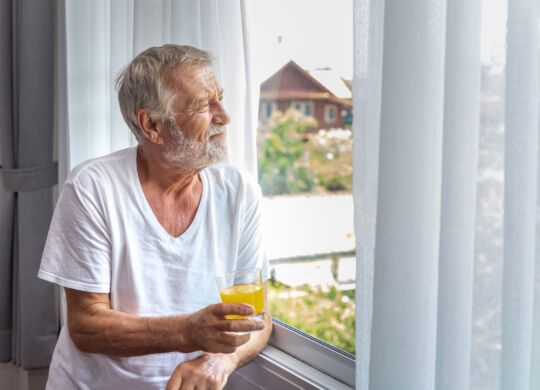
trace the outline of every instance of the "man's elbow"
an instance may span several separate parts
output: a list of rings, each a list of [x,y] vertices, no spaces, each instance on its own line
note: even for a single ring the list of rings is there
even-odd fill
[[[69,335],[74,345],[82,352],[89,353],[94,352],[92,348],[92,343],[89,336],[89,332],[81,325],[68,323]]]

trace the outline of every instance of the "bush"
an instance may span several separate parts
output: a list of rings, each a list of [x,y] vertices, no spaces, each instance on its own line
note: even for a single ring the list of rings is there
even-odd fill
[[[306,130],[316,127],[316,121],[312,118],[303,116],[300,112],[290,108],[285,113],[275,112],[270,122],[270,131],[263,137],[259,152],[259,179],[264,195],[294,194],[314,191],[321,192],[350,191],[352,187],[352,137],[350,131],[341,129],[321,130],[317,133],[310,133]]]
[[[271,121],[271,129],[264,142],[261,158],[259,162],[259,181],[264,195],[287,194],[305,192],[310,192],[314,187],[313,175],[304,158],[305,152],[305,143],[304,130],[317,124],[312,118],[304,117],[297,111],[290,109],[284,113],[276,112]]]
[[[278,283],[269,287],[269,303],[271,315],[307,333],[353,354],[355,353],[355,312],[354,291],[342,291],[333,287],[326,291],[318,289],[313,289],[306,285],[301,288],[288,288]]]

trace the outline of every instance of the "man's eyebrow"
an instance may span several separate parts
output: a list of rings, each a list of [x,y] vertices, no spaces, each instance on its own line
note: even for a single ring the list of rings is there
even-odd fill
[[[208,101],[208,97],[206,95],[205,97],[201,97],[193,99],[193,103],[195,104],[199,104],[206,103]]]
[[[223,88],[219,88],[216,95],[209,93],[205,96],[188,96],[186,100],[186,106],[189,107],[196,107],[202,104],[203,104],[207,103],[210,98],[211,100],[212,95],[216,96],[217,94],[218,98],[222,98],[224,93],[224,89]]]
[[[190,107],[197,106],[201,104],[206,102],[208,99],[208,97],[206,96],[188,96],[186,100],[186,106]]]

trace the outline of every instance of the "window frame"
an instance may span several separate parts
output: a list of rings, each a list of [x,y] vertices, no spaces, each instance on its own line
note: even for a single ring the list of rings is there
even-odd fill
[[[274,112],[277,111],[278,105],[277,107],[277,103],[274,99],[274,101],[265,101],[261,102],[261,112],[260,114],[265,121],[269,120]],[[267,114],[269,108],[271,112],[269,116]]]
[[[334,346],[316,338],[291,326],[280,320],[273,318],[273,330],[271,338],[268,345],[288,355],[347,386],[354,389],[355,383],[355,356]]]
[[[333,104],[326,104],[324,108],[324,119],[326,123],[333,123],[337,122],[338,118],[338,109],[337,105]],[[332,118],[330,117],[330,113],[331,109],[334,113],[334,117]]]
[[[305,100],[294,100],[290,102],[290,107],[300,112],[304,115],[306,116],[313,117],[315,116],[315,106],[313,101]],[[309,108],[310,114],[306,113],[308,106]],[[298,105],[300,108],[296,107]]]

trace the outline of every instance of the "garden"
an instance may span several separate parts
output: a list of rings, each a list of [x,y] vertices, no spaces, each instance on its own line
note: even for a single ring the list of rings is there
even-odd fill
[[[317,129],[317,123],[313,118],[304,116],[298,111],[291,109],[284,112],[273,112],[267,131],[260,131],[258,148],[259,162],[259,182],[265,196],[313,194],[324,196],[339,193],[350,193],[352,186],[352,134],[350,129]],[[354,290],[342,290],[338,284],[332,286],[316,287],[306,284],[299,287],[289,287],[273,279],[268,290],[270,310],[273,316],[296,328],[350,353],[355,354],[355,303]]]

